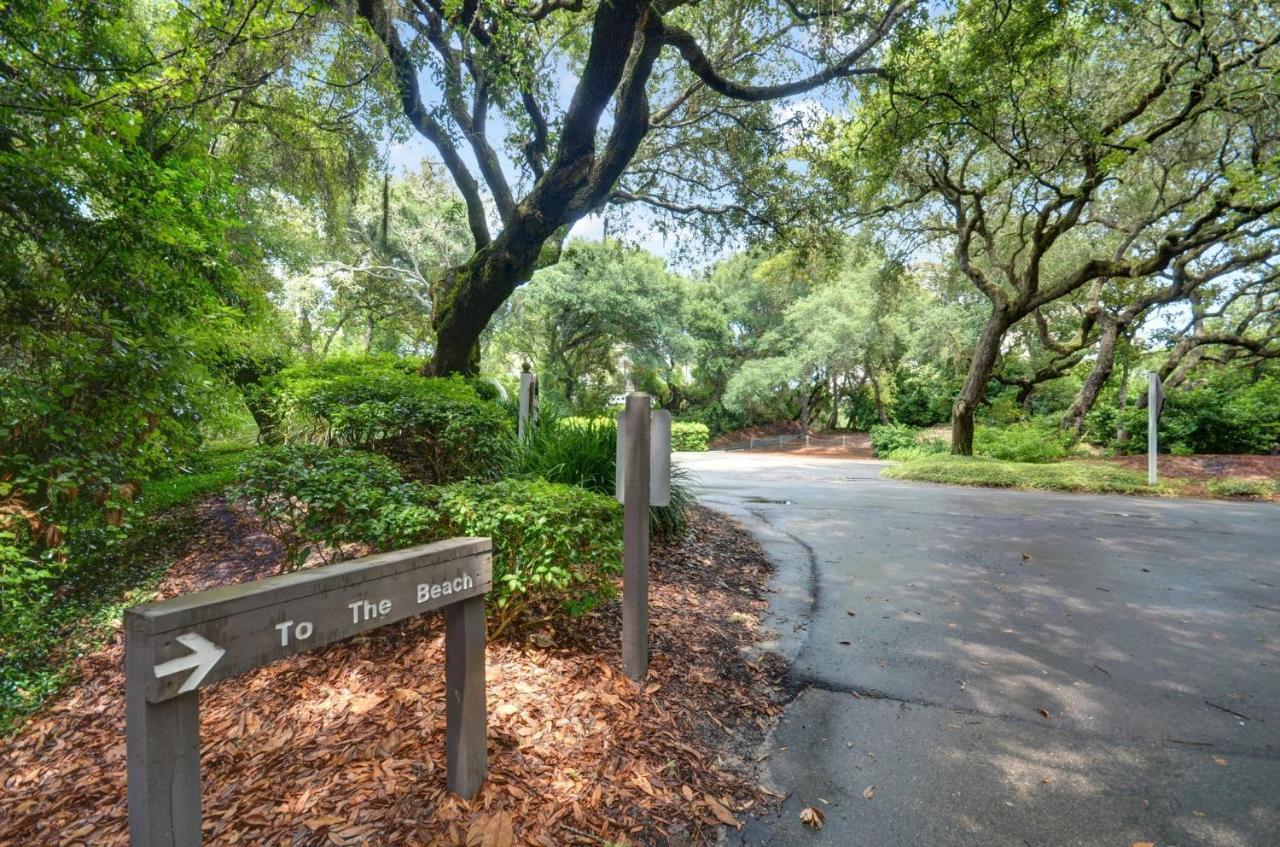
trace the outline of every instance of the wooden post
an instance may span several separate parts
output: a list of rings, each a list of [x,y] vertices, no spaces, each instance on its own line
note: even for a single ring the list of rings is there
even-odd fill
[[[487,767],[486,731],[485,652],[486,642],[484,600],[481,595],[445,607],[446,697],[447,786],[456,794],[469,799],[477,793],[484,779]]]
[[[644,679],[648,669],[648,596],[650,469],[650,432],[651,398],[645,393],[632,393],[627,396],[625,411],[625,440],[623,588],[622,669],[627,676],[635,680]]]
[[[126,631],[126,746],[127,792],[130,841],[136,847],[200,847],[202,825],[198,690],[156,704],[147,700],[147,686],[153,670],[146,647],[146,637],[136,620],[128,620]]]
[[[1159,406],[1160,376],[1154,372],[1149,372],[1148,411],[1148,485],[1157,485],[1158,422],[1160,410]]]

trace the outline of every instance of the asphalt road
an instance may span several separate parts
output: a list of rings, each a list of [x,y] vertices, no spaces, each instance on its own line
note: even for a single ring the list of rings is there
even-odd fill
[[[965,845],[1031,847],[1067,845],[1280,845],[1280,506],[1265,504],[1034,493],[881,481],[878,463],[760,454],[708,453],[680,457],[698,478],[703,502],[746,523],[779,566],[770,622],[778,637],[770,646],[789,658],[798,695],[763,751],[741,751],[762,757],[774,786],[789,796],[779,815],[753,820],[729,842],[754,845]],[[803,828],[798,813],[809,804],[825,813],[821,832]]]

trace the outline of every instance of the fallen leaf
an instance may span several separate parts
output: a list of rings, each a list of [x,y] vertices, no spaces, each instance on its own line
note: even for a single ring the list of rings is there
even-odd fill
[[[1215,756],[1210,758],[1214,763],[1219,766],[1224,767],[1228,766],[1228,760],[1221,757]]]
[[[1133,842],[1132,847],[1155,847],[1154,842]]]
[[[875,795],[875,786],[870,784],[863,792],[863,797],[868,800],[872,799]]]
[[[731,826],[736,829],[741,827],[741,824],[728,809],[714,798],[707,795],[704,798],[704,803],[711,811],[714,816],[723,824],[727,826]]]
[[[1024,552],[1020,554],[1023,560],[1030,560],[1031,556]]]
[[[346,818],[330,815],[326,815],[308,819],[303,822],[313,832],[321,828],[338,825],[346,822]]]
[[[1043,708],[1038,708],[1037,711],[1043,718],[1048,719],[1052,718],[1050,712]]]
[[[824,814],[817,808],[810,806],[806,806],[800,813],[799,817],[801,822],[806,826],[815,829],[822,829],[824,822]]]

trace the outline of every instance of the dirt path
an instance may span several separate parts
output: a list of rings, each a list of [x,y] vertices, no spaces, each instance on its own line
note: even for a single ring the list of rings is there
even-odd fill
[[[721,825],[772,800],[757,787],[753,766],[745,760],[781,709],[783,663],[768,658],[749,662],[743,649],[756,642],[769,564],[739,526],[700,511],[684,543],[654,547],[651,601],[653,669],[643,689],[619,675],[617,603],[562,628],[539,633],[536,647],[501,642],[488,647],[490,775],[475,801],[461,801],[445,791],[442,636],[436,615],[406,622],[212,686],[201,697],[206,844],[274,845],[463,845],[487,832],[520,844],[559,845],[616,841],[660,845],[713,843]],[[5,800],[0,813],[0,845],[126,845],[122,649],[119,633],[110,645],[80,660],[81,682],[52,703],[0,751]],[[278,567],[279,546],[245,515],[215,499],[201,509],[198,536],[164,581],[165,595],[266,576]]]

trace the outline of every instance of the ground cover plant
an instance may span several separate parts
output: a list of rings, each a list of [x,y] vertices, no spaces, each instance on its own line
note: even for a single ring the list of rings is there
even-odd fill
[[[0,653],[5,657],[0,669],[0,735],[16,730],[20,721],[75,678],[74,662],[83,651],[91,649],[115,629],[124,608],[146,600],[169,566],[171,556],[190,536],[197,521],[196,504],[201,498],[224,489],[236,479],[246,451],[233,449],[197,454],[188,461],[186,471],[147,482],[127,520],[128,534],[122,536],[120,527],[86,524],[72,528],[59,561],[30,560],[25,549],[6,545],[0,532],[0,556],[3,560],[3,601],[0,605]]]
[[[1168,495],[1178,489],[1167,481],[1155,487],[1148,485],[1145,473],[1102,463],[1079,461],[1047,463],[1028,463],[978,457],[968,457],[940,454],[911,459],[883,470],[882,475],[890,478],[967,485],[1002,487],[1030,490],[1048,490],[1101,493]]]

